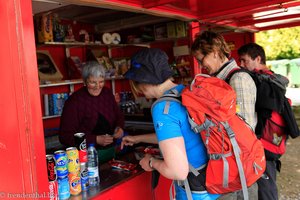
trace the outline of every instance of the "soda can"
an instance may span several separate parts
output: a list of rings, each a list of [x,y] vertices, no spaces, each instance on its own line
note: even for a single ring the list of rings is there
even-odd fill
[[[56,161],[56,170],[57,176],[58,178],[62,178],[67,177],[68,173],[67,164],[68,164],[68,160],[66,152],[63,150],[59,150],[54,152],[54,156]]]
[[[69,198],[71,194],[70,193],[70,189],[68,177],[63,177],[65,178],[58,178],[58,195],[60,200],[68,199]]]
[[[88,190],[89,186],[89,182],[88,171],[87,163],[80,163],[80,169],[81,185],[82,191],[84,191]]]
[[[47,169],[48,179],[49,183],[51,181],[55,181],[57,178],[55,166],[56,165],[54,156],[53,154],[49,154],[47,155],[46,156],[46,163]]]
[[[76,147],[70,147],[66,149],[66,151],[68,159],[68,170],[71,174],[72,173],[80,171],[79,155],[78,151]]]
[[[60,199],[58,197],[58,185],[57,181],[49,181],[49,199],[52,200],[56,200]]]
[[[69,176],[69,180],[70,190],[71,195],[77,195],[81,193],[81,186],[80,171],[73,173],[69,173],[68,178]]]
[[[74,136],[75,144],[79,152],[79,161],[82,162],[87,162],[87,155],[86,142],[85,133],[75,133]]]

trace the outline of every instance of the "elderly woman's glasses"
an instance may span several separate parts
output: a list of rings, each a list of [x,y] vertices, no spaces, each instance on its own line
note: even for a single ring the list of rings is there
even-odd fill
[[[95,87],[102,84],[104,81],[105,80],[97,81],[89,81],[89,80],[86,82],[88,86],[93,87]]]

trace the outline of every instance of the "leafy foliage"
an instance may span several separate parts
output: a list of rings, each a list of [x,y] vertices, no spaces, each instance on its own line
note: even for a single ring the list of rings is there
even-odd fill
[[[255,34],[256,40],[257,43],[263,47],[264,47],[266,54],[267,60],[291,59],[292,59],[300,57],[300,26],[297,27],[277,29],[265,31],[261,31],[261,32]]]

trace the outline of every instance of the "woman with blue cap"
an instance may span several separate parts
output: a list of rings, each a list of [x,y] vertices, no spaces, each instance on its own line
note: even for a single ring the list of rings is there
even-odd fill
[[[165,177],[174,181],[176,200],[190,199],[205,200],[217,199],[219,195],[208,193],[205,188],[205,170],[208,159],[205,147],[199,135],[194,133],[191,129],[188,120],[188,116],[186,108],[179,102],[162,100],[155,103],[152,107],[152,116],[156,134],[148,135],[128,136],[123,138],[122,145],[132,145],[139,142],[147,142],[158,143],[164,160],[157,159],[147,154],[139,163],[145,171],[151,171],[156,170]],[[168,61],[168,57],[165,52],[159,49],[143,49],[136,53],[131,60],[131,68],[126,72],[125,77],[130,80],[132,90],[135,95],[142,94],[149,99],[158,99],[165,94],[172,93],[181,93],[185,86],[183,85],[174,83],[172,78],[173,72],[169,66]],[[190,169],[195,169],[199,172],[199,176],[195,176]],[[168,112],[164,113],[167,103]]]

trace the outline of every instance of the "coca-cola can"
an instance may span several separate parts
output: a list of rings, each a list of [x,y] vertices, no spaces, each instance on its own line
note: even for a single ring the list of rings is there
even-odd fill
[[[58,185],[57,181],[49,181],[49,199],[52,200],[56,200],[60,199],[58,197]]]
[[[48,177],[48,181],[55,181],[57,179],[56,168],[55,169],[56,164],[55,159],[53,154],[47,154],[46,157],[46,164]]]
[[[87,158],[86,143],[85,133],[76,133],[74,134],[75,144],[79,152],[79,161],[82,162],[87,162]]]

